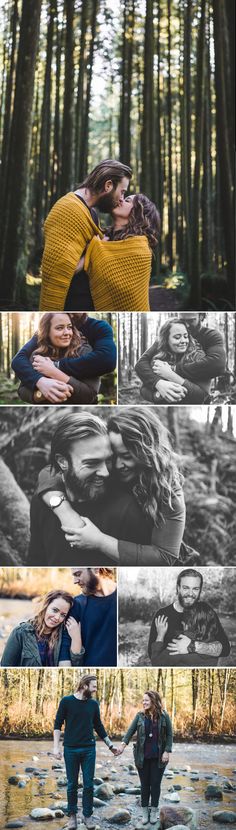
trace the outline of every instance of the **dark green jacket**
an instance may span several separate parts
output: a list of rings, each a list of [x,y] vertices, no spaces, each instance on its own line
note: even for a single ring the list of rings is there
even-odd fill
[[[7,667],[12,666],[20,666],[41,667],[42,665],[34,628],[32,622],[22,622],[15,627],[8,638],[3,654],[1,662],[1,666]],[[63,629],[61,625],[58,639],[54,648],[54,665],[58,667],[62,638]],[[80,654],[76,655],[70,652],[71,665],[83,665],[84,648]]]
[[[134,744],[134,760],[137,767],[142,769],[144,761],[144,747],[146,735],[145,732],[145,714],[141,711],[136,714],[136,715],[130,726],[124,736],[123,741],[128,744],[133,735],[137,732],[137,738]],[[162,768],[166,766],[161,760],[163,753],[166,752],[170,753],[172,750],[172,726],[170,718],[166,711],[163,711],[160,718],[158,720],[158,747],[159,751],[158,766]]]

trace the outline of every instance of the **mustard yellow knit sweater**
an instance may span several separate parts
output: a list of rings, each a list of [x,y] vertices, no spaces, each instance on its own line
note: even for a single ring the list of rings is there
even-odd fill
[[[93,221],[90,212],[80,199],[72,192],[70,192],[57,201],[51,210],[45,222],[44,228],[45,244],[42,262],[42,283],[39,308],[44,311],[48,310],[59,311],[64,309],[67,294],[77,264],[87,244],[92,238],[94,234],[103,234]]]
[[[119,310],[138,311],[150,311],[149,300],[149,285],[151,269],[152,254],[146,236],[134,236],[123,240],[111,241],[105,241],[93,237],[86,251],[84,267],[89,276],[90,288],[94,304],[96,310],[113,311]]]

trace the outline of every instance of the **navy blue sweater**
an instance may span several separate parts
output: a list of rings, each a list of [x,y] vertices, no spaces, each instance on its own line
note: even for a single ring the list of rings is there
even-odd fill
[[[92,595],[88,596],[80,595],[75,597],[72,609],[70,615],[74,617],[77,622],[81,621],[81,631],[82,641],[85,651],[83,665],[88,666],[103,666],[105,667],[117,665],[117,592],[116,591],[106,596],[101,597]],[[59,657],[59,661],[68,660],[68,653],[71,641],[66,628],[63,632],[61,649]]]
[[[107,738],[107,734],[100,718],[100,711],[98,701],[93,699],[83,700],[78,699],[73,694],[65,696],[61,699],[54,723],[54,730],[61,729],[62,724],[65,723],[64,746],[76,747],[93,745],[95,741],[93,730],[95,730],[101,739]]]
[[[103,320],[98,320],[88,317],[85,323],[81,325],[79,330],[87,339],[92,348],[92,352],[80,357],[64,357],[59,360],[59,368],[67,374],[81,380],[97,377],[113,371],[116,366],[116,346],[113,339],[113,330],[109,323]],[[34,390],[37,382],[44,374],[34,369],[30,361],[30,357],[33,351],[37,349],[38,339],[36,333],[19,351],[12,360],[12,367],[15,373],[20,379],[22,383],[30,389]]]

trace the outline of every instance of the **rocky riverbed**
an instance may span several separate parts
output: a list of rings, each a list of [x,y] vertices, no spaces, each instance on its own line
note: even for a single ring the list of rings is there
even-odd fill
[[[234,745],[175,744],[172,760],[163,779],[160,807],[160,817],[155,830],[175,826],[179,830],[185,826],[193,830],[218,828],[222,830],[229,825],[236,828],[236,753]],[[53,745],[48,741],[2,741],[1,748],[0,828],[5,828],[37,826],[38,830],[46,829],[48,821],[55,830],[66,827],[66,780],[63,762],[58,764],[50,753]],[[98,830],[125,827],[136,830],[140,827],[140,787],[137,772],[133,764],[132,745],[117,759],[111,756],[105,745],[99,742],[97,746],[97,758],[94,797],[94,814]],[[81,787],[79,793],[79,816],[81,816]],[[148,825],[147,830],[154,826]]]

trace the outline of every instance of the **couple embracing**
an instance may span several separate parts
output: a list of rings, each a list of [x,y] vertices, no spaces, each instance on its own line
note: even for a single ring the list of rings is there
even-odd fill
[[[68,193],[56,202],[45,221],[44,232],[44,250],[42,262],[42,284],[40,302],[40,310],[86,310],[132,310],[149,311],[149,284],[151,272],[152,254],[158,243],[160,232],[160,217],[155,205],[143,194],[126,195],[132,175],[131,168],[117,161],[108,159],[98,164],[80,185],[76,191]],[[112,225],[103,232],[99,225],[96,208],[112,216]]]
[[[151,806],[150,823],[154,825],[157,821],[161,782],[166,765],[169,760],[169,754],[172,750],[172,727],[168,713],[164,710],[159,692],[150,690],[146,691],[143,696],[143,709],[137,712],[125,735],[119,748],[114,747],[101,721],[98,701],[92,698],[98,688],[96,676],[84,675],[79,681],[74,693],[63,697],[58,708],[54,724],[54,755],[59,759],[61,758],[60,743],[61,727],[65,723],[64,740],[64,755],[67,777],[68,821],[67,830],[75,830],[77,823],[78,776],[81,768],[83,779],[82,804],[84,825],[89,829],[95,828],[97,822],[92,820],[93,804],[93,783],[96,753],[94,731],[106,744],[113,755],[120,756],[131,739],[136,734],[136,741],[134,747],[134,757],[141,784],[142,824],[147,825],[149,821],[149,801]]]

